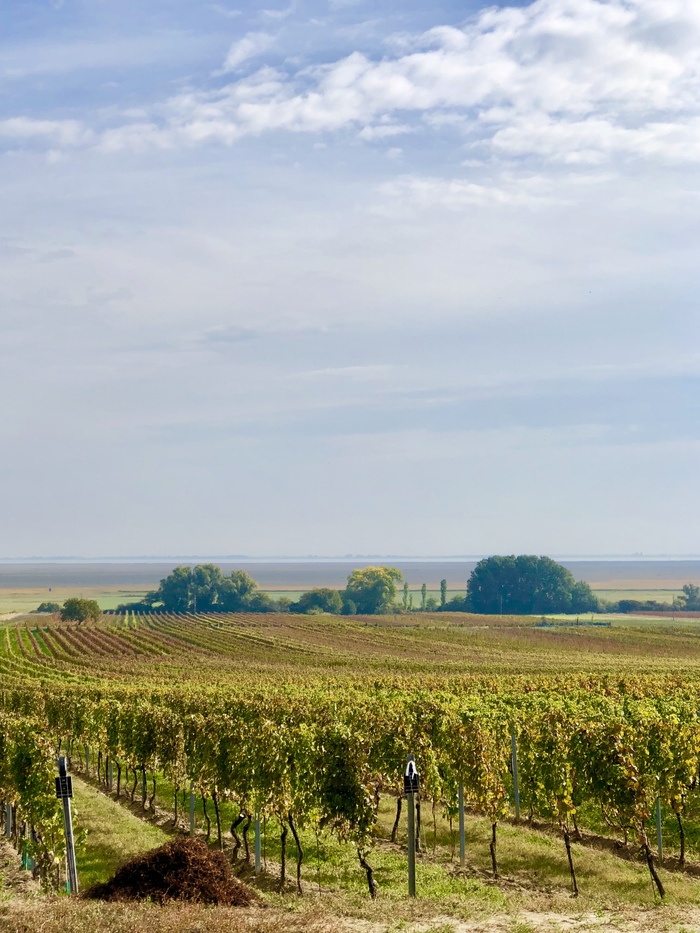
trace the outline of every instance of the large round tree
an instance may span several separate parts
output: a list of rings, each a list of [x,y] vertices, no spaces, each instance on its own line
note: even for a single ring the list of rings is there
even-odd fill
[[[576,581],[570,571],[550,558],[531,555],[494,556],[481,560],[472,571],[467,585],[468,605],[471,611],[488,614],[533,614],[595,611],[598,607],[597,600],[587,583]]]
[[[395,568],[384,566],[370,566],[364,568],[356,569],[349,575],[345,595],[345,603],[353,602],[357,614],[372,614],[390,612],[396,599],[396,585],[403,580],[401,572]]]

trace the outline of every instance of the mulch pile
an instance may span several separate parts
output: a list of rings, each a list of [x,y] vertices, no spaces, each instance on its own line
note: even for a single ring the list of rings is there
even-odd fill
[[[258,894],[236,878],[226,857],[223,852],[211,850],[202,840],[178,836],[161,847],[136,858],[119,868],[111,880],[93,885],[85,894],[87,898],[111,901],[150,899],[159,904],[172,900],[231,906],[246,906],[262,902]]]

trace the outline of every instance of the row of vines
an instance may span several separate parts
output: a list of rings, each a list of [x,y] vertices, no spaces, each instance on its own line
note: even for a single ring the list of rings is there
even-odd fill
[[[59,811],[53,793],[54,760],[60,749],[89,746],[105,769],[110,762],[119,786],[129,777],[134,787],[138,776],[164,774],[178,792],[191,786],[213,804],[218,840],[222,838],[220,802],[233,802],[247,826],[253,814],[274,818],[280,824],[283,854],[288,830],[297,841],[298,877],[301,869],[300,829],[325,830],[354,845],[372,896],[377,892],[370,862],[380,797],[399,794],[407,753],[414,753],[421,776],[422,800],[455,818],[460,783],[468,805],[487,816],[492,830],[491,853],[494,874],[498,874],[498,823],[508,815],[512,797],[511,732],[517,736],[521,804],[529,815],[549,819],[559,827],[568,857],[574,893],[578,890],[570,840],[578,832],[577,815],[584,804],[598,808],[607,825],[638,844],[661,897],[664,893],[647,835],[657,797],[676,814],[683,839],[683,816],[689,795],[696,790],[700,766],[700,721],[696,688],[653,684],[615,690],[596,683],[566,692],[543,681],[529,691],[472,682],[427,689],[396,682],[263,684],[249,683],[209,687],[152,688],[146,680],[134,685],[77,683],[62,686],[7,679],[0,693],[0,797],[18,809],[18,819],[33,828],[34,845],[48,878],[60,856]]]
[[[46,734],[45,723],[34,718],[0,710],[0,803],[2,807],[2,828],[12,841],[27,867],[31,865],[42,880],[53,887],[58,887],[62,862],[65,855],[65,843],[61,805],[55,795],[55,758],[51,741]]]

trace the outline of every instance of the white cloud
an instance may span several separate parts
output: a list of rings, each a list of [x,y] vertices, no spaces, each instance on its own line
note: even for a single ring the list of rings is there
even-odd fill
[[[700,153],[700,6],[690,0],[538,0],[526,7],[488,8],[462,27],[439,26],[420,34],[393,37],[392,53],[376,61],[360,50],[327,64],[280,71],[268,67],[218,88],[193,87],[158,105],[147,106],[144,117],[104,131],[102,149],[190,146],[216,142],[229,145],[241,138],[278,130],[315,134],[354,130],[363,141],[379,140],[420,128],[425,133],[456,133],[478,158],[501,160],[526,157],[576,166],[604,163],[618,158],[694,162]],[[228,73],[268,51],[277,40],[269,32],[250,32],[231,46],[219,75]],[[75,145],[78,134],[66,130],[65,145]]]
[[[233,71],[246,61],[259,56],[269,49],[274,44],[275,38],[271,34],[263,32],[249,32],[241,39],[232,44],[225,60],[221,73]]]
[[[52,144],[67,147],[77,146],[89,142],[93,134],[79,122],[74,120],[44,120],[25,117],[15,117],[0,121],[0,137],[18,140],[42,140]]]
[[[406,175],[381,185],[379,191],[385,200],[381,208],[377,209],[376,213],[393,215],[399,213],[435,208],[459,211],[465,207],[492,207],[516,205],[530,207],[552,204],[555,200],[552,194],[553,184],[546,179],[534,177],[513,179],[501,178],[498,183],[486,185],[460,179],[447,179]]]
[[[163,108],[160,130],[190,142],[213,140],[229,143],[241,137],[277,130],[312,133],[330,132],[360,126],[360,139],[373,140],[407,131],[406,116],[422,117],[425,128],[461,130],[472,143],[487,144],[500,157],[530,155],[571,164],[603,162],[616,155],[685,161],[698,158],[700,107],[700,7],[685,0],[539,0],[524,8],[487,9],[462,29],[444,26],[401,40],[402,53],[376,61],[358,51],[330,64],[303,69],[290,75],[263,69],[259,74],[213,90],[197,90],[174,98]],[[250,33],[231,47],[223,71],[229,71],[268,50],[275,40],[269,33]]]
[[[371,141],[382,140],[403,134],[412,132],[412,128],[405,124],[382,124],[378,125],[369,125],[364,127],[357,136],[364,141]]]
[[[263,9],[261,12],[261,16],[268,19],[277,21],[285,19],[294,13],[297,7],[297,2],[292,2],[287,7],[278,9],[273,8],[267,9]]]
[[[236,18],[242,15],[242,10],[238,9],[231,9],[221,4],[213,4],[209,6],[213,11],[219,13],[219,14],[228,18]]]

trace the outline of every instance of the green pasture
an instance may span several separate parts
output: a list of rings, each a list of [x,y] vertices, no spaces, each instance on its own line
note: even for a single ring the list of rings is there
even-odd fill
[[[147,590],[125,587],[106,587],[43,588],[0,588],[0,615],[32,612],[40,603],[49,601],[61,604],[69,597],[76,596],[97,600],[102,610],[112,610],[122,603],[140,601],[146,594]],[[651,600],[671,604],[675,597],[682,595],[682,590],[658,589],[643,588],[638,590],[594,589],[595,595],[604,600],[615,601],[620,599]],[[272,590],[264,590],[274,599],[286,598],[292,601],[297,601],[305,589]],[[413,598],[413,609],[421,608],[421,586],[411,586],[409,592]],[[447,600],[464,595],[465,588],[447,590]],[[427,598],[432,598],[440,603],[440,589],[427,589]],[[402,591],[397,598],[397,606],[402,606]]]
[[[61,604],[70,597],[78,597],[97,600],[103,610],[115,609],[120,603],[136,601],[142,599],[148,591],[125,587],[87,587],[17,588],[0,588],[0,615],[11,613],[24,613],[33,611],[43,602],[55,602]]]

